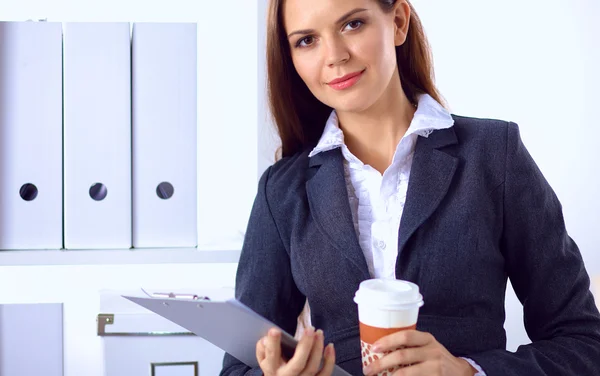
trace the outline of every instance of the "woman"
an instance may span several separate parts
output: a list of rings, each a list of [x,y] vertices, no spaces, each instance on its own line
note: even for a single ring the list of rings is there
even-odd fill
[[[522,144],[515,123],[449,115],[434,85],[431,58],[420,22],[408,0],[271,0],[268,27],[268,72],[271,109],[282,140],[282,158],[262,175],[241,255],[236,284],[236,298],[291,334],[307,298],[310,305],[312,322],[320,331],[306,330],[291,361],[284,360],[279,349],[280,332],[273,330],[256,347],[260,369],[252,369],[226,354],[222,375],[330,375],[334,362],[353,375],[373,374],[396,365],[410,365],[394,375],[528,375],[600,375],[600,318],[578,248],[566,232],[559,201]],[[361,281],[371,278],[398,278],[419,284],[426,303],[419,315],[417,330],[387,336],[378,343],[383,350],[402,347],[362,370],[357,311],[352,298]],[[504,299],[508,277],[524,307],[525,326],[532,342],[515,353],[505,351]]]

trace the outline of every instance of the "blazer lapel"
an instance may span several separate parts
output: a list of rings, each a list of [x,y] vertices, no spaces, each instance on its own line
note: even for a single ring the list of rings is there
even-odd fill
[[[458,159],[438,149],[457,143],[456,135],[453,128],[434,131],[428,138],[419,137],[416,145],[410,177],[405,206],[400,223],[397,260],[400,261],[400,255],[408,240],[414,233],[432,214],[439,205],[449,188],[458,165]]]
[[[336,246],[343,256],[350,260],[363,274],[365,279],[370,278],[368,267],[356,235],[344,175],[343,156],[339,148],[320,153],[310,158],[309,163],[310,170],[309,174],[314,174],[306,183],[308,199],[312,216],[332,242]]]

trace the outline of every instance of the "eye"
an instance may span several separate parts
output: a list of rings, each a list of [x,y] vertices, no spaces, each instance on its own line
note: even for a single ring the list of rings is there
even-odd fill
[[[365,24],[364,23],[362,20],[352,20],[345,25],[344,30],[354,30],[358,29]]]
[[[315,38],[311,36],[307,36],[297,41],[296,46],[301,48],[304,47],[308,47],[314,43],[315,42]]]

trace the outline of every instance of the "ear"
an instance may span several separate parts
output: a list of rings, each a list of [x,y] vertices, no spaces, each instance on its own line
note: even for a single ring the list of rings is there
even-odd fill
[[[394,37],[395,45],[399,46],[405,43],[407,36],[409,28],[411,12],[411,8],[406,0],[398,0],[395,6],[394,15]]]

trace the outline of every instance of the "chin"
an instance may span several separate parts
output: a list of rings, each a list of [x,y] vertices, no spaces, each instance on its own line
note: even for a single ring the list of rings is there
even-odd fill
[[[369,108],[372,104],[372,101],[366,100],[365,97],[356,96],[355,98],[346,98],[343,100],[330,101],[334,103],[328,106],[334,108],[337,112],[358,113],[363,112]]]
[[[377,97],[373,90],[357,87],[358,88],[353,88],[347,91],[341,91],[339,92],[331,91],[322,97],[322,102],[339,112],[359,113],[364,111],[371,107],[376,102]]]

